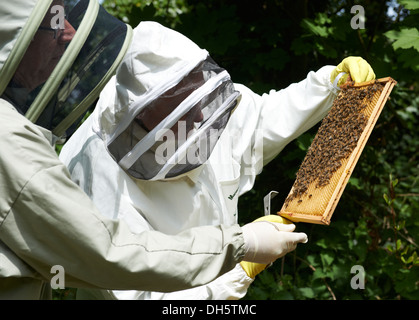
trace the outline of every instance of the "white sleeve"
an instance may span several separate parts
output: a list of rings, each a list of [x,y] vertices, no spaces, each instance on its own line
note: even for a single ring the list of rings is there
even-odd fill
[[[237,300],[243,298],[247,292],[247,289],[254,280],[248,276],[242,268],[240,264],[237,264],[235,268],[229,272],[223,275],[206,285],[190,289],[167,293],[144,291],[114,291],[108,293],[115,299],[124,300]]]
[[[242,100],[232,116],[228,128],[230,135],[235,143],[233,145],[233,157],[241,164],[242,170],[241,194],[251,189],[256,175],[260,173],[263,167],[278,155],[287,144],[322,120],[329,110],[338,92],[330,81],[330,74],[335,66],[326,66],[315,72],[310,72],[305,80],[292,84],[286,88],[278,91],[272,90],[267,94],[259,95],[253,92],[248,88],[239,84],[234,85],[242,94]]]

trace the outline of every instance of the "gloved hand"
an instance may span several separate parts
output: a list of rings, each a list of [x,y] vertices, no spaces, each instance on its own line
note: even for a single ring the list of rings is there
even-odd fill
[[[246,273],[250,278],[255,278],[258,274],[264,270],[265,270],[268,265],[266,264],[251,262],[246,261],[242,261],[240,264]],[[262,221],[267,221],[285,224],[292,224],[292,222],[279,216],[275,215],[268,215],[270,216],[265,216],[258,219],[253,222]]]
[[[330,79],[333,84],[335,79],[341,72],[345,72],[346,74],[342,76],[339,80],[337,84],[338,86],[343,85],[346,81],[350,74],[351,79],[356,83],[374,80],[375,78],[375,74],[372,68],[367,61],[360,57],[351,57],[346,58],[332,71]]]
[[[298,243],[305,243],[308,241],[306,233],[294,233],[295,228],[295,224],[287,224],[281,223],[285,220],[279,216],[274,215],[270,215],[258,219],[251,223],[247,224],[242,227],[246,250],[243,261],[252,262],[266,265],[285,255],[287,253],[295,249]]]

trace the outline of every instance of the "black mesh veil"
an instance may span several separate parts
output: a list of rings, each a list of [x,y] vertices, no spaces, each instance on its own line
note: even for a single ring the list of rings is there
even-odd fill
[[[68,74],[61,84],[57,94],[39,118],[36,123],[53,131],[73,110],[74,106],[80,104],[99,83],[111,67],[118,55],[125,40],[127,30],[127,26],[118,20],[113,18],[100,6],[100,12],[89,36]],[[80,1],[78,5],[69,13],[69,23],[76,22],[82,16],[88,1]],[[70,135],[87,110],[80,114],[76,121],[67,131],[67,135]]]
[[[173,87],[142,108],[127,128],[115,139],[108,145],[108,149],[117,162],[131,175],[136,178],[146,180],[156,180],[175,177],[187,172],[201,165],[207,160],[223,131],[232,112],[238,103],[240,96],[235,89],[228,73],[208,57]]]
[[[67,27],[74,31],[74,39],[66,43],[62,56],[57,64],[56,68],[64,66],[66,61],[64,61],[70,48],[77,54],[68,69],[63,76],[53,79],[47,78],[44,82],[25,92],[25,86],[19,82],[19,78],[15,76],[9,85],[8,97],[21,113],[26,115],[30,120],[41,126],[50,130],[57,136],[69,136],[75,129],[79,121],[97,99],[101,89],[111,76],[122,56],[125,49],[130,30],[128,26],[110,15],[98,4],[88,0],[57,1],[65,5],[65,29],[60,32],[48,33],[51,29],[48,21],[43,21],[33,41],[46,38],[50,41],[60,41],[60,34],[68,32]],[[88,32],[85,42],[78,41],[78,48],[73,45],[79,33]],[[52,85],[57,85],[52,95],[48,90]],[[45,58],[49,54],[46,47]],[[91,29],[86,31],[82,28]],[[42,101],[43,96],[47,97]],[[32,46],[37,46],[35,42]]]

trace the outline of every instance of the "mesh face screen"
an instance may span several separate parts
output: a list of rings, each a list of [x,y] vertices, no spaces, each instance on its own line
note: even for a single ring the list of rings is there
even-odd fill
[[[330,219],[349,178],[389,95],[396,82],[390,77],[371,82],[357,84],[343,89],[335,100],[329,113],[323,120],[315,137],[297,173],[295,181],[290,192],[278,214],[295,222],[299,221],[320,224],[330,224]]]

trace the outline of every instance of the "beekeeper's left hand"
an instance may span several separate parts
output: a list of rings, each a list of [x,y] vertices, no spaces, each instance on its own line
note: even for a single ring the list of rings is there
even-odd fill
[[[268,265],[266,264],[243,261],[240,264],[246,273],[250,278],[254,278],[261,272],[266,269]],[[264,216],[255,220],[254,222],[261,221],[266,221],[284,224],[289,225],[293,225],[293,224],[290,220],[285,219],[278,215],[267,215],[269,216]]]

